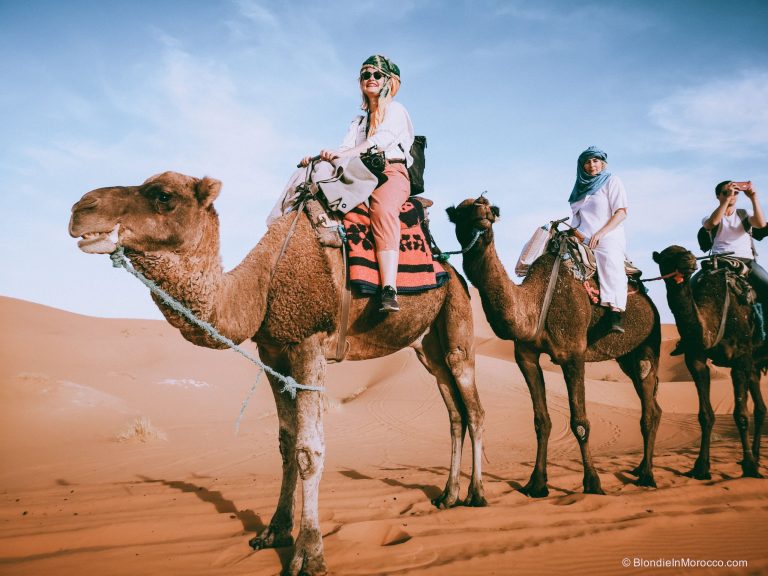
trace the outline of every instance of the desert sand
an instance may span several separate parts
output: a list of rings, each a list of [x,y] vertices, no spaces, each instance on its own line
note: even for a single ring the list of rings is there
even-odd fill
[[[319,498],[326,559],[331,574],[473,575],[530,574],[768,574],[768,480],[741,478],[740,445],[732,417],[733,397],[728,371],[713,368],[712,400],[717,416],[712,447],[712,480],[700,482],[682,475],[693,466],[699,443],[696,390],[681,359],[667,356],[677,337],[674,326],[664,326],[659,401],[664,411],[655,451],[656,490],[636,487],[630,471],[641,460],[640,405],[631,384],[613,362],[587,365],[587,394],[593,456],[606,496],[581,493],[582,470],[577,444],[569,429],[568,401],[559,368],[544,364],[553,426],[549,452],[549,497],[533,500],[518,492],[530,475],[536,449],[531,403],[525,383],[512,358],[512,344],[495,339],[474,295],[479,390],[486,413],[484,478],[489,507],[437,510],[429,503],[444,487],[450,453],[448,417],[435,384],[409,349],[379,360],[331,365],[327,377],[326,464]],[[32,575],[277,575],[288,557],[287,549],[251,551],[247,541],[266,526],[276,505],[280,480],[276,413],[266,380],[259,381],[236,429],[243,402],[256,381],[257,369],[237,353],[196,348],[163,321],[92,318],[10,298],[0,298],[0,391],[2,398],[0,449],[0,573]],[[735,561],[747,561],[745,567],[684,567],[690,561]],[[682,564],[661,569],[659,561]]]

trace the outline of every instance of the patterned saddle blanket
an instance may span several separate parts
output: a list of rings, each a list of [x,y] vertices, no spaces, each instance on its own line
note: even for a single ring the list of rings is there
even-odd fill
[[[427,290],[441,286],[448,280],[448,275],[439,263],[433,260],[429,232],[424,226],[426,220],[425,209],[421,199],[409,199],[401,208],[400,216],[401,234],[397,282],[397,292],[402,293],[413,293]],[[375,294],[379,291],[380,280],[373,236],[368,208],[365,204],[361,204],[346,214],[343,221],[348,245],[349,277],[351,283],[363,294]]]

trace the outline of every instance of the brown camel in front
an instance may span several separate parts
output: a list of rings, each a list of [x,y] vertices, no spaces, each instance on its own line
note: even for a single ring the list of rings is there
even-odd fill
[[[326,366],[325,350],[333,346],[339,324],[342,261],[340,251],[320,246],[305,214],[295,212],[279,219],[237,267],[224,274],[219,257],[219,222],[213,205],[222,183],[208,177],[200,179],[166,171],[137,186],[99,188],[88,193],[73,206],[69,231],[86,253],[112,253],[119,244],[137,269],[236,344],[252,338],[258,345],[263,362],[304,385],[323,386]],[[385,315],[371,299],[354,296],[348,323],[348,360],[360,360],[384,356],[411,346],[420,360],[435,377],[449,413],[452,444],[451,466],[444,492],[432,502],[440,508],[458,505],[461,450],[467,428],[472,442],[473,469],[465,505],[485,506],[481,474],[483,414],[475,386],[473,326],[468,292],[456,272],[446,265],[450,280],[440,288],[414,295],[401,295],[401,312]],[[292,558],[284,570],[287,575],[326,573],[318,514],[318,492],[325,454],[322,392],[299,390],[295,399],[280,391],[282,384],[270,376],[279,422],[279,446],[283,461],[282,484],[277,509],[267,529],[249,543],[256,549],[292,545],[294,495],[299,475],[302,481],[302,516]],[[212,348],[224,347],[219,343],[153,297],[168,321],[194,344]],[[282,258],[280,253],[294,218],[299,220]]]
[[[697,479],[710,479],[710,451],[711,433],[715,418],[710,399],[710,374],[706,359],[711,359],[716,366],[730,367],[735,401],[734,417],[743,448],[742,469],[745,477],[763,477],[759,472],[759,455],[761,432],[766,410],[760,387],[760,371],[768,366],[768,345],[755,337],[756,328],[751,305],[730,294],[726,297],[728,289],[723,267],[719,272],[702,275],[692,289],[691,277],[697,266],[696,258],[691,252],[680,246],[674,245],[652,255],[665,279],[668,302],[685,346],[685,362],[695,383],[699,399],[699,412],[698,417],[702,432],[700,451],[694,466],[688,475]],[[751,393],[754,405],[754,438],[750,450],[747,393]]]
[[[500,211],[481,196],[448,209],[449,218],[455,224],[457,237],[462,246],[468,246],[476,231],[484,232],[464,255],[463,268],[471,282],[478,288],[487,318],[495,334],[500,338],[515,341],[515,357],[531,393],[538,446],[535,467],[523,492],[538,498],[548,494],[546,464],[548,438],[552,427],[546,404],[545,385],[539,358],[542,353],[548,354],[555,363],[562,366],[568,392],[571,415],[571,428],[579,444],[584,468],[583,488],[586,493],[603,493],[598,475],[592,463],[588,444],[590,429],[585,407],[584,363],[615,358],[624,372],[630,377],[640,398],[642,407],[641,428],[644,440],[644,457],[635,471],[640,486],[655,486],[652,461],[655,438],[662,411],[655,399],[660,345],[660,319],[653,302],[643,293],[630,293],[625,318],[626,334],[608,333],[608,327],[601,322],[605,310],[591,304],[585,288],[572,274],[561,267],[544,327],[536,338],[536,330],[555,257],[548,254],[536,260],[522,284],[517,286],[510,279],[496,253],[492,227]]]

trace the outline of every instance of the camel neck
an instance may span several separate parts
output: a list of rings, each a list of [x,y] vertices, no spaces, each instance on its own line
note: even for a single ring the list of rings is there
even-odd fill
[[[273,270],[278,253],[271,242],[265,242],[270,233],[254,248],[236,268],[225,274],[222,267],[219,248],[218,221],[214,219],[203,230],[195,248],[188,252],[155,252],[130,255],[130,259],[137,269],[155,282],[171,296],[183,304],[198,318],[213,325],[220,333],[238,344],[253,336],[258,330],[264,317],[269,274],[263,274],[261,270]],[[168,321],[181,332],[186,339],[198,345],[213,348],[222,348],[222,344],[212,339],[208,333],[184,319],[165,305],[153,294],[154,300]]]
[[[709,343],[714,341],[718,328],[715,323],[706,319],[715,317],[718,315],[709,313],[714,311],[714,303],[708,298],[704,301],[697,303],[693,295],[690,280],[679,284],[672,280],[665,280],[667,287],[667,300],[676,322],[681,337],[691,343],[697,344],[706,348],[710,347]]]
[[[486,315],[495,334],[501,339],[526,339],[532,336],[535,330],[535,319],[538,312],[534,311],[531,300],[523,287],[516,285],[510,278],[499,258],[495,248],[495,244],[492,240],[482,245],[479,244],[464,256],[463,265],[464,270],[472,284],[478,289]]]

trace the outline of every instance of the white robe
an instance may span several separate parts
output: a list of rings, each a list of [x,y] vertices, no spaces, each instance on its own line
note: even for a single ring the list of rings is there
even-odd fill
[[[602,238],[594,251],[596,259],[600,288],[600,299],[602,305],[625,310],[627,298],[627,278],[624,265],[626,248],[626,240],[623,222]],[[593,234],[603,227],[619,209],[627,209],[627,195],[622,182],[617,176],[611,175],[605,183],[597,192],[571,204],[573,214],[572,226],[578,229],[586,238],[584,242],[588,243]]]

